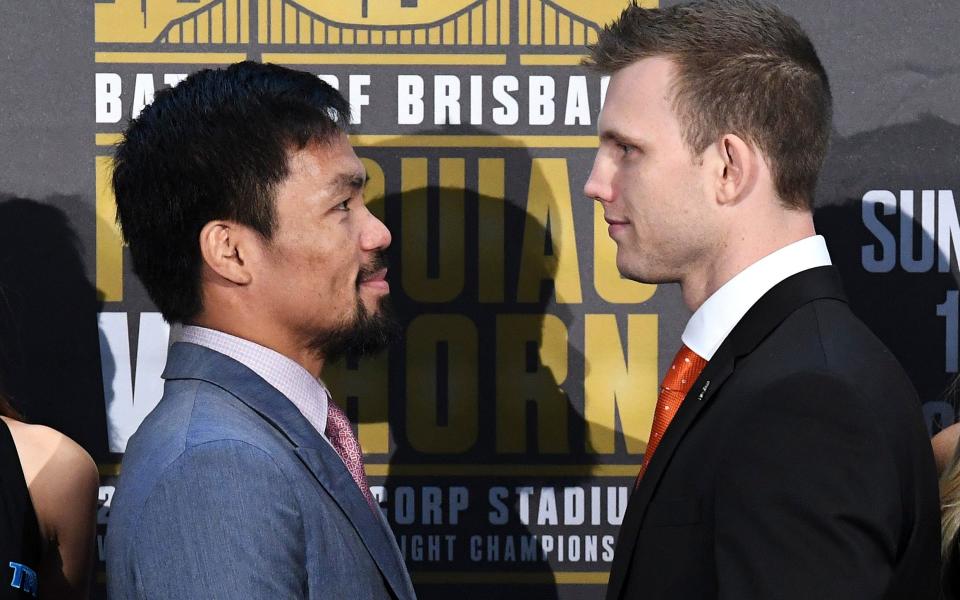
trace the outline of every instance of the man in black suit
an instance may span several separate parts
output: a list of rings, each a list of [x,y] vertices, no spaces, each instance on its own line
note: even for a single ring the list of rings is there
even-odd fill
[[[939,526],[935,471],[915,392],[894,357],[850,311],[824,241],[813,229],[812,201],[830,130],[831,100],[827,77],[810,41],[795,21],[772,6],[741,0],[723,0],[648,10],[630,5],[591,48],[590,65],[612,76],[599,122],[600,147],[584,193],[602,204],[622,275],[641,282],[680,282],[684,301],[694,313],[683,335],[683,345],[662,386],[645,460],[621,528],[607,594],[607,599],[780,598],[814,599],[937,598]]]

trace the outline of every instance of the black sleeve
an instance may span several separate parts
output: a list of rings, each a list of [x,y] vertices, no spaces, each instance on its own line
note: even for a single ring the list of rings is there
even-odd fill
[[[726,449],[717,476],[715,549],[720,599],[767,598],[835,600],[881,598],[892,574],[901,523],[899,482],[881,430],[867,402],[849,385],[827,374],[809,374],[786,379],[761,391],[756,397],[731,399],[745,403],[745,418]]]

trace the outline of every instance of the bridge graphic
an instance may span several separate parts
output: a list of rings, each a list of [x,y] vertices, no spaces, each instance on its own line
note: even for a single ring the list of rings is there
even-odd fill
[[[268,3],[267,12],[259,14],[259,38],[262,43],[278,44],[383,45],[452,46],[499,46],[509,44],[510,0],[477,0],[443,18],[420,24],[398,25],[368,25],[336,21],[307,8],[293,0],[273,0]]]
[[[383,0],[374,5],[374,0],[136,0],[100,0],[96,5],[96,41],[166,45],[212,46],[250,43],[253,36],[261,44],[296,46],[354,46],[489,47],[501,47],[513,44],[523,47],[560,49],[567,46],[581,50],[583,45],[595,41],[602,25],[616,16],[627,0],[419,0],[392,0],[391,6]],[[644,0],[641,4],[656,6],[657,0]]]
[[[596,41],[599,31],[598,25],[551,0],[519,0],[519,42],[521,46],[579,46]]]
[[[155,41],[168,44],[232,44],[249,42],[250,22],[250,0],[216,0],[216,1],[170,22],[162,31]]]
[[[157,42],[163,31],[174,22],[182,19],[186,15],[198,13],[214,4],[227,4],[220,0],[98,0],[94,3],[95,26],[95,41],[99,43],[127,43],[150,44]],[[238,8],[249,18],[248,0],[243,0],[243,5]],[[240,0],[233,0],[234,4]]]

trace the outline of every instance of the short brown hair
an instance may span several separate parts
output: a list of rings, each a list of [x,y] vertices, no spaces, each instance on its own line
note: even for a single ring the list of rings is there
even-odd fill
[[[687,144],[697,156],[724,134],[733,133],[755,145],[764,154],[772,172],[776,192],[787,207],[811,210],[818,174],[829,143],[832,103],[828,79],[811,42],[797,22],[773,6],[748,0],[725,0],[689,3],[660,9],[642,9],[633,0],[616,21],[605,27],[584,63],[602,73],[611,74],[642,59],[657,56],[671,58],[678,68],[674,89],[674,106]]]

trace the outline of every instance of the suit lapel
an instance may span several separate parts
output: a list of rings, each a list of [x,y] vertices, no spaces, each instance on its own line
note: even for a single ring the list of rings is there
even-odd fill
[[[607,599],[619,598],[620,594],[631,564],[638,535],[653,494],[671,457],[684,433],[688,430],[698,414],[733,372],[733,360],[711,360],[697,379],[665,433],[639,486],[633,490],[618,536],[607,593]]]
[[[339,456],[287,398],[248,368],[231,358],[201,346],[187,343],[175,343],[170,350],[163,379],[199,379],[220,387],[248,406],[285,436],[292,444],[299,459],[338,505],[351,523],[386,580],[400,599],[415,598],[413,588],[395,541],[385,522],[371,511],[359,489]]]
[[[296,453],[321,484],[330,494],[349,518],[386,579],[390,584],[398,598],[415,598],[413,588],[394,538],[383,520],[373,513],[353,479],[334,450],[325,441],[323,446],[314,448],[300,447],[296,448]]]
[[[608,599],[619,598],[630,566],[640,529],[650,503],[677,447],[700,413],[719,393],[724,383],[735,371],[738,359],[748,354],[782,322],[801,306],[817,299],[828,298],[846,301],[838,274],[833,267],[817,267],[793,275],[772,288],[752,306],[727,337],[697,379],[665,433],[639,486],[633,491],[618,538],[607,594]]]

